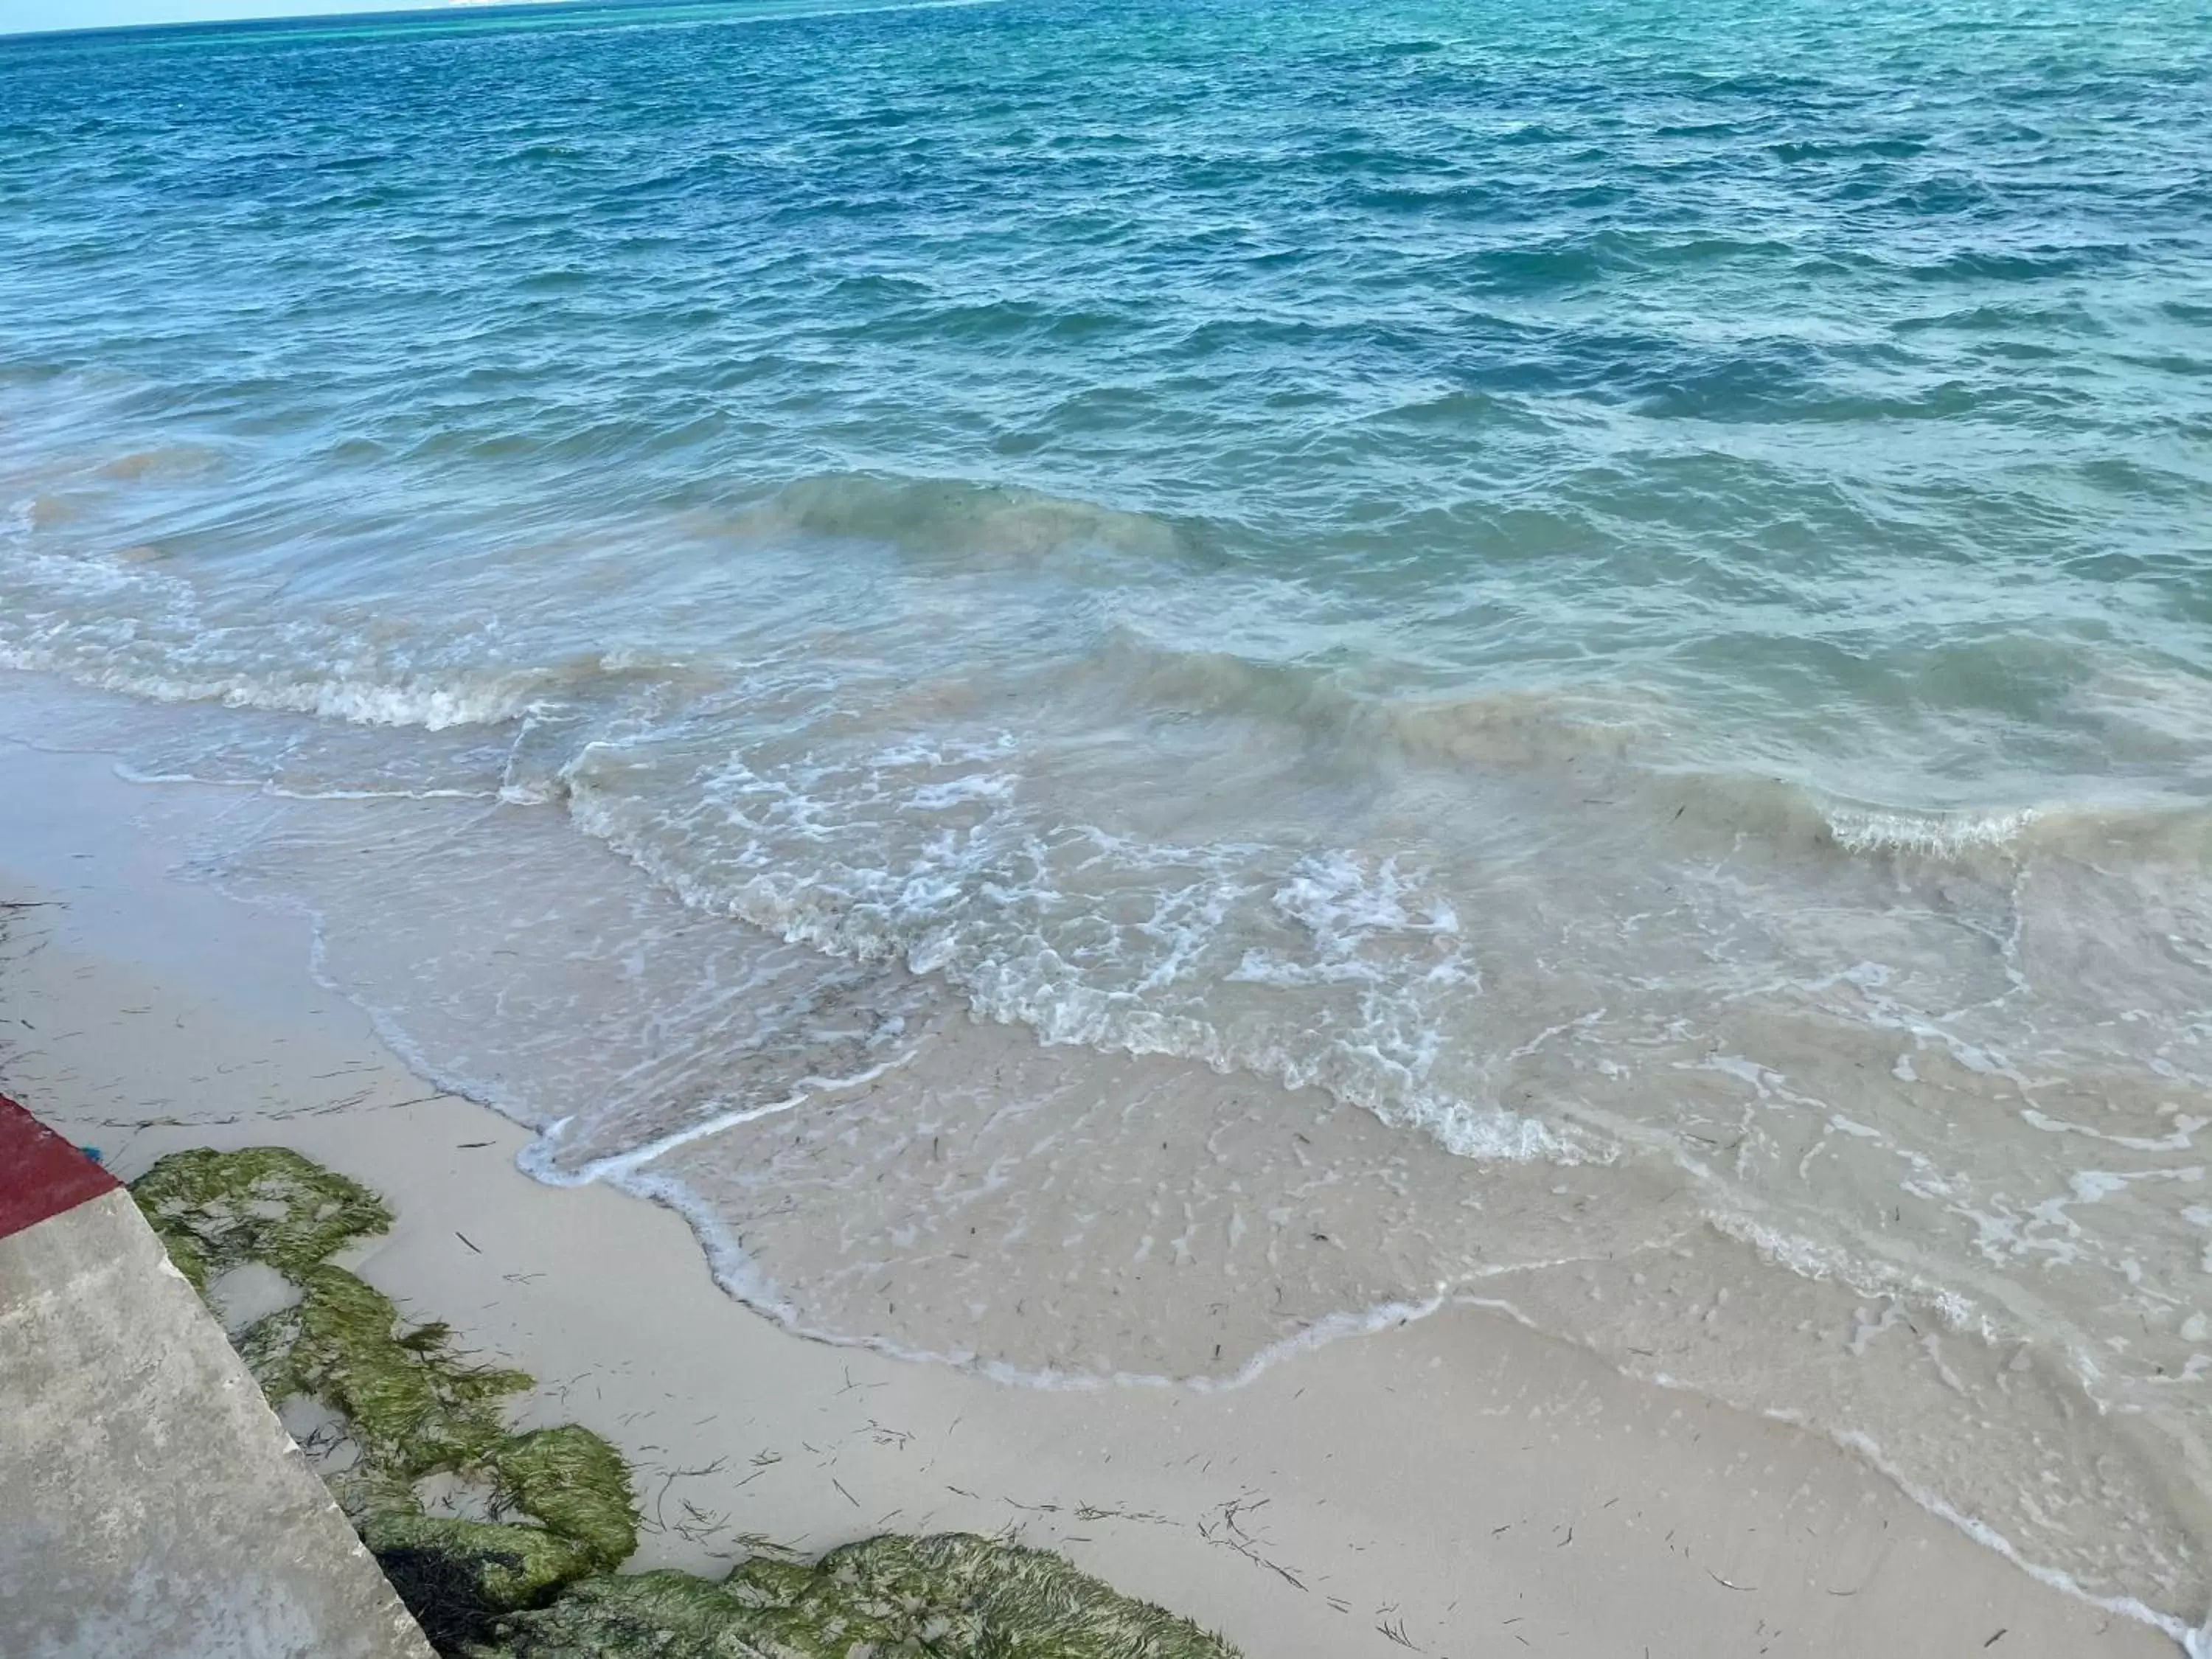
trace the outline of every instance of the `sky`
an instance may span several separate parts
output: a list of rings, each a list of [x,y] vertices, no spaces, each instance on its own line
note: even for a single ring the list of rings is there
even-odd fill
[[[131,24],[170,23],[355,12],[441,9],[456,0],[0,0],[0,34],[32,30],[96,27]]]

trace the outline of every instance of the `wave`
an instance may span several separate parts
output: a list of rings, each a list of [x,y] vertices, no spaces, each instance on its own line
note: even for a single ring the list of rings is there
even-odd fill
[[[1824,856],[1960,863],[2083,848],[2106,838],[2181,854],[2212,835],[2212,810],[2196,801],[2045,799],[2032,803],[1932,807],[1854,798],[1813,781],[1717,763],[1702,756],[1717,740],[1685,730],[1662,692],[1626,684],[1508,685],[1437,692],[1404,689],[1420,678],[1412,665],[1273,660],[1163,641],[1129,624],[1115,624],[1088,657],[1032,680],[1026,689],[1038,699],[1106,696],[1126,714],[1213,717],[1288,735],[1304,753],[1360,766],[1394,763],[1444,770],[1522,774],[1573,785],[1579,800],[1680,842],[1703,836]]]
[[[2196,861],[2212,851],[2212,805],[2190,799],[2127,800],[2049,797],[2038,802],[1979,806],[1921,806],[1865,801],[1798,779],[1710,767],[1661,765],[1628,784],[1628,797],[1641,800],[1638,817],[1677,843],[1697,838],[1723,838],[1730,847],[1778,857],[1799,856],[1813,863],[1840,858],[1856,863],[2008,873],[2038,858],[2082,859],[2123,850],[2130,858],[2165,862]]]
[[[1413,869],[1347,854],[1285,857],[1259,843],[1182,847],[1029,822],[1010,781],[975,769],[1006,763],[1004,752],[884,748],[850,765],[867,792],[806,795],[799,778],[755,774],[735,763],[692,799],[648,801],[630,792],[635,757],[602,750],[580,757],[564,775],[570,819],[687,905],[853,963],[893,961],[953,988],[979,1018],[1028,1028],[1042,1043],[1187,1060],[1323,1093],[1413,1127],[1468,1158],[1574,1162],[1605,1155],[1586,1135],[1432,1082],[1441,1036],[1428,1003],[1462,981],[1456,916]],[[1284,990],[1309,992],[1322,1003],[1302,1021],[1267,1013]],[[1249,987],[1241,1016],[1213,1006],[1220,990]],[[957,829],[939,821],[948,805],[964,815]]]
[[[1391,690],[1391,680],[1414,678],[1413,669],[1370,661],[1352,668],[1257,658],[1164,642],[1127,623],[1112,626],[1090,656],[1060,672],[1072,686],[1101,686],[1133,710],[1238,718],[1278,726],[1326,750],[1439,764],[1534,765],[1597,758],[1624,760],[1656,736],[1658,699],[1632,688],[1504,686],[1431,694]]]
[[[523,669],[483,674],[343,674],[333,676],[211,668],[195,674],[185,662],[167,672],[114,660],[87,662],[83,652],[57,646],[0,645],[0,668],[58,674],[80,685],[164,703],[204,703],[228,708],[297,714],[362,726],[415,728],[434,732],[465,726],[502,725],[522,718],[565,681],[557,671]]]
[[[1917,813],[1890,809],[1867,809],[1835,805],[1826,808],[1826,817],[1838,845],[1852,853],[1908,853],[1941,860],[1985,848],[2011,848],[2039,816],[2033,808],[1984,811],[1957,811]]]
[[[1989,856],[2009,866],[2043,857],[2087,862],[2118,855],[2134,862],[2188,866],[2202,863],[2212,849],[2212,804],[2190,799],[2136,801],[2053,799],[2034,805],[1918,810],[1844,803],[1808,787],[1801,792],[1821,812],[1837,848],[1856,855],[1915,859],[1939,864],[1967,864]]]
[[[737,515],[730,527],[740,535],[764,538],[796,535],[870,540],[933,564],[980,569],[1036,562],[1073,550],[1089,549],[1145,559],[1170,559],[1188,550],[1188,537],[1177,526],[1161,518],[1012,484],[864,473],[836,473],[804,478],[787,484],[768,501]]]
[[[130,546],[110,556],[25,557],[9,574],[18,580],[0,593],[0,669],[53,675],[81,686],[166,704],[197,704],[297,715],[350,726],[410,728],[430,732],[507,725],[557,707],[602,701],[652,686],[696,690],[705,681],[682,661],[623,647],[553,653],[536,662],[505,644],[500,619],[476,620],[444,632],[394,629],[380,617],[355,608],[289,619],[258,616],[234,619],[143,546]]]
[[[2020,853],[2026,833],[2043,817],[2045,809],[2033,806],[1927,808],[1856,800],[1798,779],[1702,766],[1682,766],[1654,772],[1648,779],[1644,817],[1662,824],[1672,838],[1719,837],[1728,844],[1777,856],[1797,855],[1815,862],[1840,856],[1855,861],[1914,860],[1936,864],[1972,862],[1988,855],[2008,860]]]

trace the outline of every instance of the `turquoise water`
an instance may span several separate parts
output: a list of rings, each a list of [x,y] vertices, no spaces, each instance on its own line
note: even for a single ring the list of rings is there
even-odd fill
[[[833,534],[951,510],[946,491],[1010,487],[1145,516],[1170,567],[1106,582],[1177,588],[1158,627],[1296,677],[1391,697],[1569,686],[1663,702],[1677,752],[1903,807],[2032,805],[2058,797],[2197,799],[2208,778],[2186,707],[2206,684],[2207,331],[2212,330],[2212,10],[1830,5],[836,9],[652,5],[16,40],[5,48],[4,367],[19,438],[207,447],[207,483],[123,511],[216,601],[311,559],[320,603],[379,601],[545,535],[656,541],[668,517],[734,513],[796,478],[854,483],[866,498],[817,509]]]
[[[1226,1374],[1328,1321],[1461,1294],[1503,1261],[1603,1254],[1547,1195],[1571,1178],[1623,1228],[1781,1321],[1834,1292],[1787,1361],[1755,1329],[1667,1375],[1872,1443],[1905,1480],[2094,1592],[2194,1620],[2209,1599],[2212,1218],[2196,1142],[2212,1052],[2212,6],[1058,3],[927,7],[633,3],[0,40],[0,648],[27,719],[115,749],[137,776],[238,787],[260,813],[196,867],[323,919],[325,964],[425,1070],[538,1126],[547,1179],[618,1178],[689,1210],[734,1289],[815,1332],[1033,1372]],[[928,1190],[876,1230],[834,1216],[841,1158],[936,1116],[985,1019],[1022,1099],[1109,1177],[1116,1091],[1170,1102],[1203,1152],[1146,1173],[1154,1195],[1207,1164],[1190,1210],[1290,1177],[1218,1151],[1218,1113],[1300,1123],[1356,1107],[1398,1137],[1379,1159],[1456,1156],[1389,1228],[1364,1210],[1329,1224],[1364,1266],[1241,1256],[1255,1197],[1193,1266],[1296,1290],[1223,1344],[1157,1284],[1153,1334],[1128,1349],[1071,1293],[1056,1338],[999,1332],[988,1285],[864,1306],[848,1285],[954,1211]],[[1007,1151],[991,1189],[1098,1215],[1032,1152]],[[795,1112],[839,1123],[795,1165],[744,1137]],[[769,1243],[775,1183],[834,1195]],[[1638,1369],[1632,1331],[1536,1315]],[[1953,1346],[1883,1345],[1919,1309]],[[55,683],[118,699],[52,714]]]

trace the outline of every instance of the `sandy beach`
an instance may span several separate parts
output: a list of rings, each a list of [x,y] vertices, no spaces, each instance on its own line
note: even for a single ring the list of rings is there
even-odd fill
[[[125,783],[104,757],[0,747],[6,939],[0,986],[0,1085],[129,1176],[176,1147],[287,1145],[382,1191],[400,1220],[356,1265],[416,1316],[449,1320],[471,1346],[541,1378],[532,1409],[604,1432],[635,1463],[648,1536],[635,1565],[712,1569],[765,1539],[809,1553],[883,1529],[1007,1530],[1225,1632],[1251,1656],[1486,1655],[2147,1655],[2173,1650],[2159,1631],[2042,1584],[1843,1450],[1797,1429],[1620,1377],[1591,1354],[1468,1307],[1288,1356],[1241,1387],[1036,1389],[795,1337],[723,1293],[679,1216],[601,1186],[544,1187],[515,1169],[522,1129],[408,1073],[355,1007],[314,981],[307,921],[248,908],[172,873],[181,823],[216,811],[215,793]]]

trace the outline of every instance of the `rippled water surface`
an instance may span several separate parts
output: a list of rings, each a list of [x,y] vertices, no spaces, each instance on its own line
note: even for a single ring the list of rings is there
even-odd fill
[[[1807,1420],[2082,1590],[2194,1624],[2211,1600],[2212,878],[2212,9],[2171,3],[1050,3],[927,7],[651,3],[0,40],[0,652],[9,731],[110,750],[150,787],[234,788],[233,834],[179,855],[238,894],[317,914],[322,963],[422,1069],[538,1127],[542,1177],[617,1180],[685,1208],[732,1289],[802,1328],[1062,1383],[1120,1375],[1228,1382],[1291,1345],[1462,1299],[1500,1303],[1638,1371]]]

